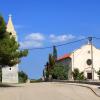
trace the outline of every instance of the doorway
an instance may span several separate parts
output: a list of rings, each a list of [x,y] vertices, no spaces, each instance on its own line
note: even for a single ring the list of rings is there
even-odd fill
[[[87,73],[87,79],[92,79],[92,73]]]

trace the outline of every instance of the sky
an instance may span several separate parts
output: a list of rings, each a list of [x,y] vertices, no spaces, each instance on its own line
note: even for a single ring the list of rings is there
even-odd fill
[[[89,36],[100,37],[100,0],[0,0],[0,13],[4,18],[7,24],[9,14],[12,14],[12,18],[14,26],[18,36],[18,41],[20,44],[20,48],[23,49],[39,48],[49,46],[61,44],[81,39],[85,38]],[[29,53],[27,57],[23,58],[22,59],[21,63],[19,65],[19,69],[22,70],[28,74],[29,78],[33,79],[37,79],[41,77],[44,66],[48,60],[48,54],[52,52],[52,48],[48,49],[40,50],[32,49],[34,50],[29,50]],[[87,43],[86,39],[85,41],[80,42],[73,44],[64,46],[57,48],[58,52],[58,56],[62,56],[63,54],[70,53],[74,50],[78,48],[82,45]],[[97,47],[100,48],[99,44],[100,40],[95,40],[94,42]]]

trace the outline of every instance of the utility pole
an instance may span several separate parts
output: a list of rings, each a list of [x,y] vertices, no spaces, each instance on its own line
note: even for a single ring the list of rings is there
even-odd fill
[[[92,63],[91,66],[92,76],[92,80],[94,80],[94,71],[93,58],[93,47],[92,43],[93,45],[92,37],[88,37],[89,42],[91,47],[91,59]]]
[[[71,70],[73,73],[74,69],[74,52],[73,50],[72,57],[72,66]],[[72,80],[74,80],[73,75],[72,76]]]

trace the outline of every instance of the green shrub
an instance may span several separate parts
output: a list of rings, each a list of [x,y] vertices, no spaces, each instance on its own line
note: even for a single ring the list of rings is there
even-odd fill
[[[19,79],[19,83],[26,83],[28,79],[28,76],[25,72],[21,71],[19,72],[18,73]]]
[[[72,73],[74,80],[84,80],[85,79],[84,74],[84,72],[79,72],[79,69],[77,68],[76,67]]]
[[[30,83],[36,83],[43,82],[42,78],[38,79],[32,79],[31,78]]]

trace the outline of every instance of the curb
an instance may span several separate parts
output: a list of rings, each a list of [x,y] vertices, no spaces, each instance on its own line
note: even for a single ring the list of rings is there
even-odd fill
[[[96,92],[94,89],[88,86],[86,86],[78,84],[70,84],[69,82],[69,85],[74,85],[84,87],[90,89],[96,96],[100,97],[100,95],[97,93]]]

